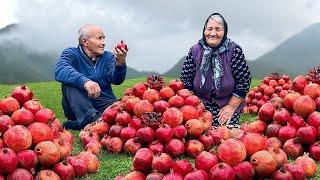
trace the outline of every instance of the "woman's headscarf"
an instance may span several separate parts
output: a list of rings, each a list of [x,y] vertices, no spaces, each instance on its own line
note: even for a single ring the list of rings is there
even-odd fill
[[[204,49],[202,60],[200,67],[201,75],[201,87],[205,84],[206,78],[213,78],[214,83],[216,92],[219,92],[221,85],[221,80],[224,73],[223,70],[221,59],[219,55],[220,54],[228,50],[228,46],[230,41],[231,40],[227,38],[228,27],[226,22],[224,18],[218,13],[212,13],[207,19],[204,25],[202,36],[202,39],[199,40],[199,42],[202,46]],[[207,44],[204,33],[206,28],[207,24],[211,18],[221,18],[223,22],[224,31],[224,35],[221,41],[217,46],[213,47],[211,47]],[[213,73],[213,77],[207,77],[207,74],[210,67],[212,68]]]

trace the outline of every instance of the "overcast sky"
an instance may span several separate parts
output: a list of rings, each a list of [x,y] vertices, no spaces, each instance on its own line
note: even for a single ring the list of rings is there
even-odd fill
[[[62,1],[52,0],[0,0],[0,28],[12,23],[18,23],[23,25],[23,32],[14,35],[15,39],[20,39],[31,48],[38,51],[60,53],[64,48],[77,45],[77,31],[82,24],[90,23],[99,25],[104,29],[107,40],[106,45],[107,50],[111,50],[116,43],[122,39],[128,44],[130,51],[127,58],[127,65],[138,70],[154,70],[160,72],[164,72],[171,68],[182,56],[186,55],[190,47],[201,39],[203,24],[208,15],[214,12],[219,12],[225,17],[229,28],[228,37],[238,43],[243,49],[247,59],[255,59],[269,51],[288,38],[314,23],[320,22],[320,1],[314,0],[240,0],[172,0],[168,1],[162,0],[107,0],[77,0],[66,0]]]

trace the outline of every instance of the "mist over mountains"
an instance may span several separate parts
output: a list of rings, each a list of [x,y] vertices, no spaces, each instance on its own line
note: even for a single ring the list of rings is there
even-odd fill
[[[276,72],[288,74],[293,77],[299,74],[306,74],[309,69],[320,64],[320,53],[319,49],[320,35],[320,23],[316,23],[297,33],[286,40],[273,49],[254,60],[247,60],[254,78],[261,78],[274,72]],[[38,52],[29,47],[25,46],[23,42],[16,38],[10,39],[5,37],[10,36],[14,37],[14,35],[21,27],[17,24],[12,24],[0,30],[0,83],[3,84],[14,83],[31,82],[50,81],[54,80],[53,75],[53,67],[61,52],[47,52],[49,53]],[[172,68],[163,74],[163,76],[178,77],[185,57],[182,57]],[[138,71],[132,68],[128,67],[127,78],[132,78],[146,76],[149,74],[157,74],[151,71]]]

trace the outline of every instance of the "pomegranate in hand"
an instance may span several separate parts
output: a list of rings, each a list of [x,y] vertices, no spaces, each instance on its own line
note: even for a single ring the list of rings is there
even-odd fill
[[[127,43],[126,45],[122,39],[120,42],[120,44],[119,42],[116,46],[116,48],[122,49],[120,48],[123,48],[127,51],[128,50],[127,45]]]

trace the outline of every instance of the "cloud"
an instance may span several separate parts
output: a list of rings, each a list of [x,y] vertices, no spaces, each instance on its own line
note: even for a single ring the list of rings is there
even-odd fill
[[[320,16],[319,10],[320,2],[313,0],[282,0],[256,1],[246,0],[240,1],[192,0],[188,1],[180,0],[171,1],[151,0],[132,1],[128,0],[120,1],[85,0],[77,1],[67,0],[63,1],[45,0],[32,0],[28,1],[16,0],[15,17],[23,26],[23,30],[14,37],[20,39],[28,46],[37,51],[60,53],[64,48],[77,45],[77,31],[82,24],[90,23],[99,25],[104,29],[107,39],[107,49],[111,50],[114,45],[122,39],[128,43],[130,50],[128,57],[128,65],[139,70],[154,70],[160,72],[164,72],[170,69],[182,56],[186,55],[190,47],[200,39],[204,22],[208,15],[214,12],[220,12],[228,22],[229,30],[228,36],[241,45],[248,59],[254,59],[270,50],[287,38],[319,20]]]

